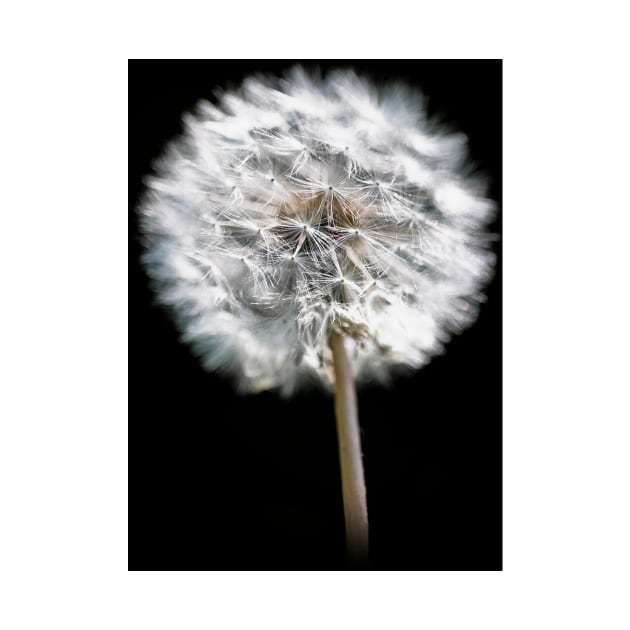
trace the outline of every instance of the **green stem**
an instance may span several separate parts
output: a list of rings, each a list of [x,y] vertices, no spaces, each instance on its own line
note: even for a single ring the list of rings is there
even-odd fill
[[[333,331],[330,341],[333,357],[335,376],[335,408],[337,424],[345,522],[348,557],[352,565],[365,567],[368,562],[368,521],[366,495],[360,439],[356,391],[350,363],[344,344],[343,336]]]

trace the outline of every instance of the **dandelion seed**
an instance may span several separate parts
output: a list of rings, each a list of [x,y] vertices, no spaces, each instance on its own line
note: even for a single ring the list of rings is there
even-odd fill
[[[173,141],[156,167],[157,175],[147,180],[148,191],[142,203],[143,227],[150,243],[144,261],[162,301],[174,307],[179,326],[206,367],[231,370],[243,391],[272,386],[289,395],[304,381],[333,382],[332,355],[328,341],[334,328],[350,331],[350,357],[357,379],[387,380],[391,368],[399,364],[418,368],[440,351],[447,338],[472,323],[483,288],[492,273],[493,258],[484,229],[493,214],[494,204],[483,196],[483,182],[463,176],[458,167],[466,161],[461,134],[445,134],[426,119],[419,94],[400,86],[377,90],[351,72],[335,72],[327,80],[314,79],[298,68],[281,80],[260,77],[247,80],[240,90],[224,96],[216,107],[202,102],[194,114],[186,115],[185,135]],[[390,282],[391,301],[377,312],[365,291],[374,278]],[[324,294],[330,299],[329,323],[315,334],[306,333]],[[284,321],[251,305],[275,302],[296,314]],[[349,280],[358,291],[337,291],[328,279],[336,273]],[[395,329],[400,341],[385,356],[381,349],[389,328]],[[217,304],[206,296],[217,289],[231,297]],[[252,264],[237,267],[227,259],[229,251]],[[300,255],[297,272],[280,263],[285,254],[294,264]],[[352,140],[338,147],[334,142],[336,129],[340,138]],[[302,357],[298,366],[290,358],[297,353]],[[408,295],[421,296],[421,300],[409,301]]]

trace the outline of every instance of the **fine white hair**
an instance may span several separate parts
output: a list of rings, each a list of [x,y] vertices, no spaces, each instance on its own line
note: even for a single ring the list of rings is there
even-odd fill
[[[476,319],[484,288],[492,274],[494,259],[487,227],[496,207],[485,195],[485,181],[468,174],[466,136],[445,131],[426,117],[421,93],[397,82],[381,88],[347,70],[333,72],[323,79],[297,66],[283,78],[257,76],[246,79],[238,90],[220,93],[216,105],[204,100],[184,118],[185,133],[170,143],[155,165],[155,175],[146,178],[147,189],[140,207],[142,228],[148,245],[142,259],[161,303],[171,306],[183,339],[190,344],[206,369],[231,372],[242,392],[276,388],[287,396],[306,381],[333,383],[332,358],[329,341],[332,330],[345,334],[356,379],[386,381],[396,366],[420,367],[442,350],[445,342]]]

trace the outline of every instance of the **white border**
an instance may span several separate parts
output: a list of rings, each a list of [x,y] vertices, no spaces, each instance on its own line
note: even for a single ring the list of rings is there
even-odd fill
[[[0,229],[2,284],[0,480],[4,531],[1,543],[1,566],[5,580],[0,617],[5,628],[307,628],[337,627],[463,629],[627,628],[630,620],[627,603],[629,566],[627,353],[628,343],[628,83],[624,64],[625,20],[605,1],[596,14],[574,5],[513,6],[503,3],[462,3],[430,8],[412,5],[269,5],[218,7],[208,3],[181,2],[176,4],[140,3],[120,14],[111,9],[66,4],[14,9],[6,21],[2,109],[2,225]],[[321,57],[323,48],[339,57],[505,58],[505,564],[503,573],[127,573],[126,566],[127,263],[126,258],[126,57]]]

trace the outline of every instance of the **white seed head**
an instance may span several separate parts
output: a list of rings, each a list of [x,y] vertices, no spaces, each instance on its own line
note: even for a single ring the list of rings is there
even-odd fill
[[[206,368],[231,371],[244,392],[275,388],[288,395],[305,380],[332,383],[331,331],[345,333],[357,379],[386,381],[394,366],[420,367],[441,350],[451,334],[474,322],[484,287],[491,275],[494,261],[486,228],[494,213],[494,204],[484,196],[484,182],[466,175],[466,137],[444,132],[426,118],[419,93],[398,83],[379,89],[349,71],[337,71],[323,80],[295,67],[284,79],[257,77],[247,79],[239,90],[221,94],[217,106],[204,102],[184,118],[185,133],[170,144],[156,166],[140,208],[147,247],[143,260],[161,302],[172,306],[184,340],[190,343]]]

